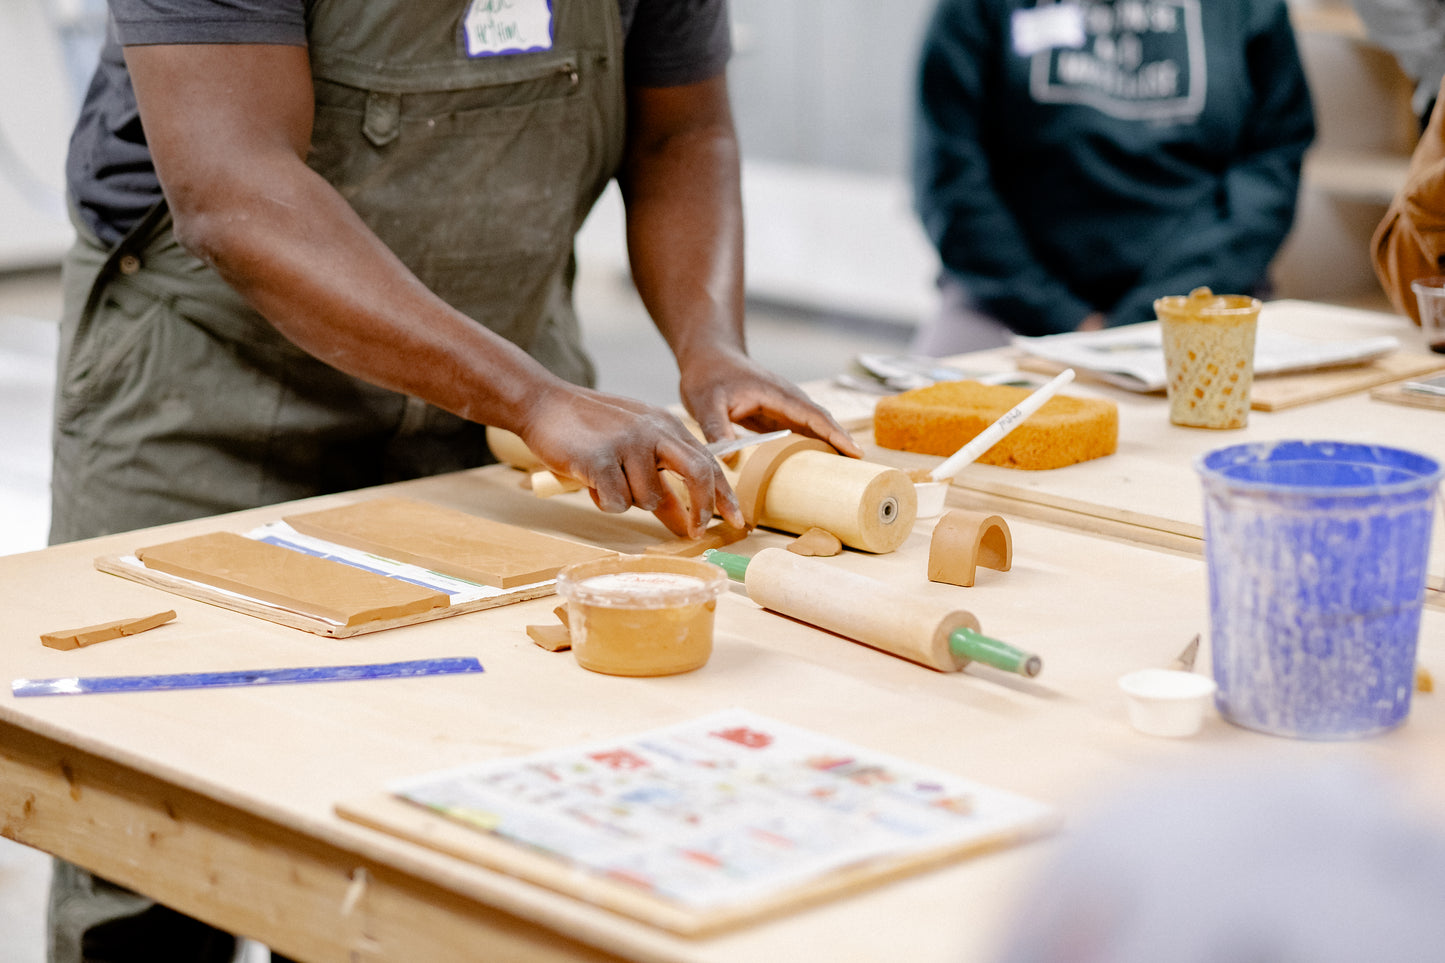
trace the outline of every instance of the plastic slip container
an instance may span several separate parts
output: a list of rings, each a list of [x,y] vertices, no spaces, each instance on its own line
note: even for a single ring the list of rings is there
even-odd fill
[[[556,584],[558,594],[567,604],[572,650],[580,666],[606,675],[653,676],[687,672],[703,666],[712,654],[715,601],[728,585],[728,575],[718,567],[696,559],[625,555],[617,557],[573,564],[559,571]]]
[[[1371,735],[1400,725],[1409,712],[1435,496],[1443,471],[1436,460],[1408,450],[1331,441],[1284,441],[1233,446],[1209,452],[1195,462],[1204,490],[1204,523],[1216,705],[1227,721],[1266,733],[1310,739],[1345,739]]]

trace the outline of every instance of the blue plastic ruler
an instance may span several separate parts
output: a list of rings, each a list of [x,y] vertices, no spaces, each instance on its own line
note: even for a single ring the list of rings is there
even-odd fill
[[[150,691],[241,686],[364,680],[484,672],[477,658],[456,657],[390,663],[196,673],[82,678],[20,679],[12,681],[12,692],[16,697]]]

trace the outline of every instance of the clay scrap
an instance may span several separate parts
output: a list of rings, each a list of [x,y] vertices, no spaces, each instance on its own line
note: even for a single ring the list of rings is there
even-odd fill
[[[526,626],[527,635],[541,648],[553,652],[569,650],[571,646],[571,638],[566,605],[558,605],[553,611],[560,621],[555,624],[530,624]]]
[[[842,549],[842,544],[838,537],[823,529],[816,527],[811,527],[787,545],[787,550],[798,555],[814,557],[830,557],[838,555]]]
[[[122,637],[135,635],[174,620],[177,614],[173,609],[163,612],[141,617],[121,619],[77,629],[66,630],[41,634],[40,639],[44,646],[59,650],[71,650]]]

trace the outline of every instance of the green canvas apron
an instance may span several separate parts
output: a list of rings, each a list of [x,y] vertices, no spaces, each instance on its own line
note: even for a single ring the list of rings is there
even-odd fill
[[[620,162],[625,126],[621,28],[615,1],[553,0],[550,50],[467,57],[461,27],[467,0],[309,0],[306,15],[317,110],[308,164],[336,187],[369,226],[432,291],[572,382],[592,383],[572,306],[572,238]],[[66,264],[54,444],[52,542],[69,540],[469,467],[489,461],[481,426],[338,372],[293,346],[211,270],[180,248],[161,207],[110,252],[83,231]]]
[[[620,161],[625,126],[621,29],[613,0],[552,0],[553,40],[547,51],[474,58],[464,56],[460,28],[466,0],[308,0],[308,33],[317,110],[308,164],[333,183],[370,226],[432,290],[455,307],[523,348],[559,375],[582,384],[592,380],[571,305],[573,236]],[[292,346],[207,267],[180,248],[161,204],[113,250],[107,250],[77,221],[78,240],[66,260],[55,420],[52,543],[473,466],[488,459],[481,426],[342,374]],[[85,941],[160,958],[229,961],[232,938],[59,861],[51,893],[50,963],[79,963]]]

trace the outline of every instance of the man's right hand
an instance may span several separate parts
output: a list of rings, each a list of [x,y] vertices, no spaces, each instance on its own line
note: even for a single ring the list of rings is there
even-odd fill
[[[560,385],[545,391],[527,413],[527,423],[516,429],[531,451],[553,471],[580,480],[590,488],[593,499],[604,512],[621,512],[635,506],[653,513],[676,535],[698,538],[715,512],[734,527],[745,525],[738,502],[717,460],[677,417],[662,409],[635,400],[570,385]],[[687,495],[686,501],[678,497],[661,472],[670,470],[682,479]]]

